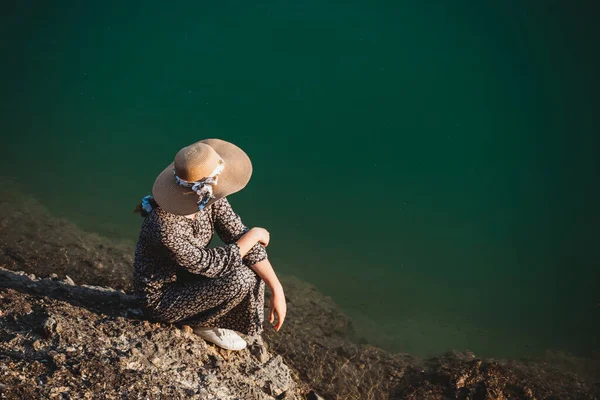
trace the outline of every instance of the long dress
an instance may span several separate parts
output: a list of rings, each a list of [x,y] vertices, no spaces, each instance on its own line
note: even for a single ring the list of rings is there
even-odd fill
[[[134,289],[151,319],[168,323],[181,323],[230,329],[249,335],[261,334],[264,318],[264,283],[249,266],[268,258],[264,246],[258,243],[242,258],[236,240],[248,230],[239,216],[233,210],[227,198],[222,198],[196,214],[195,220],[167,212],[156,206],[143,221],[135,251],[134,272]],[[207,248],[214,235],[215,230],[225,244],[219,247]]]

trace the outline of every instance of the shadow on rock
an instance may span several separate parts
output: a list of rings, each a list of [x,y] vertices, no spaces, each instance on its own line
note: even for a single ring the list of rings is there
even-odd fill
[[[137,300],[134,296],[126,294],[123,290],[87,285],[77,286],[69,276],[61,280],[54,274],[47,278],[41,279],[21,271],[16,272],[0,267],[0,276],[1,286],[17,290],[23,293],[43,296],[68,302],[75,306],[84,307],[93,312],[101,312],[108,315],[135,318],[143,318],[143,313]]]

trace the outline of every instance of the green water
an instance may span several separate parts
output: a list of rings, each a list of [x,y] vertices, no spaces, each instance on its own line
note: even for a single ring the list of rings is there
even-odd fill
[[[15,178],[54,212],[92,231],[135,241],[140,220],[130,211],[150,189],[155,177],[184,145],[210,136],[238,143],[253,159],[254,175],[247,189],[229,199],[248,225],[264,226],[271,231],[270,257],[277,272],[300,276],[334,299],[353,318],[355,327],[368,341],[391,350],[430,356],[449,349],[470,349],[481,355],[518,357],[555,349],[586,355],[599,350],[600,308],[598,240],[599,208],[599,67],[595,11],[580,5],[562,6],[555,2],[532,1],[358,1],[332,2],[294,0],[253,2],[65,1],[60,2],[12,1],[3,6],[0,22],[2,94],[0,128],[3,134],[0,173]]]

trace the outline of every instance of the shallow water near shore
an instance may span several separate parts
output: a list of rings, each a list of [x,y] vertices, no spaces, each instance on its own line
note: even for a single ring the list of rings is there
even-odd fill
[[[592,10],[551,7],[543,2],[478,5],[465,1],[428,4],[354,1],[330,4],[315,1],[195,3],[63,3],[59,8],[35,1],[10,5],[0,19],[4,85],[0,125],[4,136],[0,175],[12,177],[54,213],[68,218],[87,230],[134,242],[141,218],[131,212],[180,147],[207,137],[220,137],[241,146],[253,160],[255,174],[247,188],[229,199],[248,226],[266,226],[273,238],[268,250],[276,270],[311,282],[343,308],[364,340],[390,350],[427,356],[453,349],[469,349],[483,356],[512,357],[535,355],[551,348],[586,355],[600,351],[598,232],[600,195],[598,187],[598,61],[592,38],[596,37]]]

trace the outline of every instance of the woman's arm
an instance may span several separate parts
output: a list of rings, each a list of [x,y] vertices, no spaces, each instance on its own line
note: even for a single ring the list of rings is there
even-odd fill
[[[274,326],[275,330],[279,331],[285,319],[287,308],[283,288],[269,260],[266,258],[249,266],[251,267],[269,288],[272,293],[270,308],[269,322],[273,324],[275,320],[275,316],[277,316],[277,322]],[[240,248],[240,253],[243,255],[256,244],[267,246],[270,240],[270,236],[269,232],[262,228],[252,228],[236,242]]]
[[[273,324],[275,320],[275,316],[277,316],[277,322],[274,326],[277,331],[281,328],[285,318],[287,309],[286,305],[284,292],[281,284],[278,279],[268,258],[265,248],[269,243],[270,237],[269,232],[262,228],[256,228],[248,229],[242,221],[239,215],[234,212],[226,197],[214,203],[215,228],[222,240],[226,243],[237,243],[242,257],[245,264],[256,272],[257,275],[262,279],[272,292],[269,320]]]
[[[161,245],[165,247],[170,253],[175,262],[190,273],[202,275],[213,278],[228,274],[232,269],[242,267],[242,254],[238,244],[234,243],[224,246],[212,248],[200,248],[190,242],[188,237],[180,231],[177,226],[164,225],[158,234],[158,239]]]
[[[213,204],[213,214],[215,222],[215,228],[217,233],[224,243],[229,244],[239,240],[241,237],[246,235],[249,230],[247,226],[243,223],[241,218],[232,208],[226,197],[219,200]],[[263,260],[268,257],[266,250],[261,244],[255,241],[254,244],[248,251],[243,253],[243,260],[245,265],[249,266]]]
[[[273,324],[275,320],[275,314],[277,317],[277,322],[274,326],[275,330],[279,331],[286,317],[287,308],[283,288],[273,269],[272,265],[268,259],[263,260],[250,266],[265,283],[268,286],[272,293],[270,308],[269,322]]]
[[[261,244],[267,247],[269,240],[269,233],[265,229],[261,228],[253,228],[242,234],[242,235],[236,242],[240,249],[241,256],[243,257],[256,246],[262,247]]]

